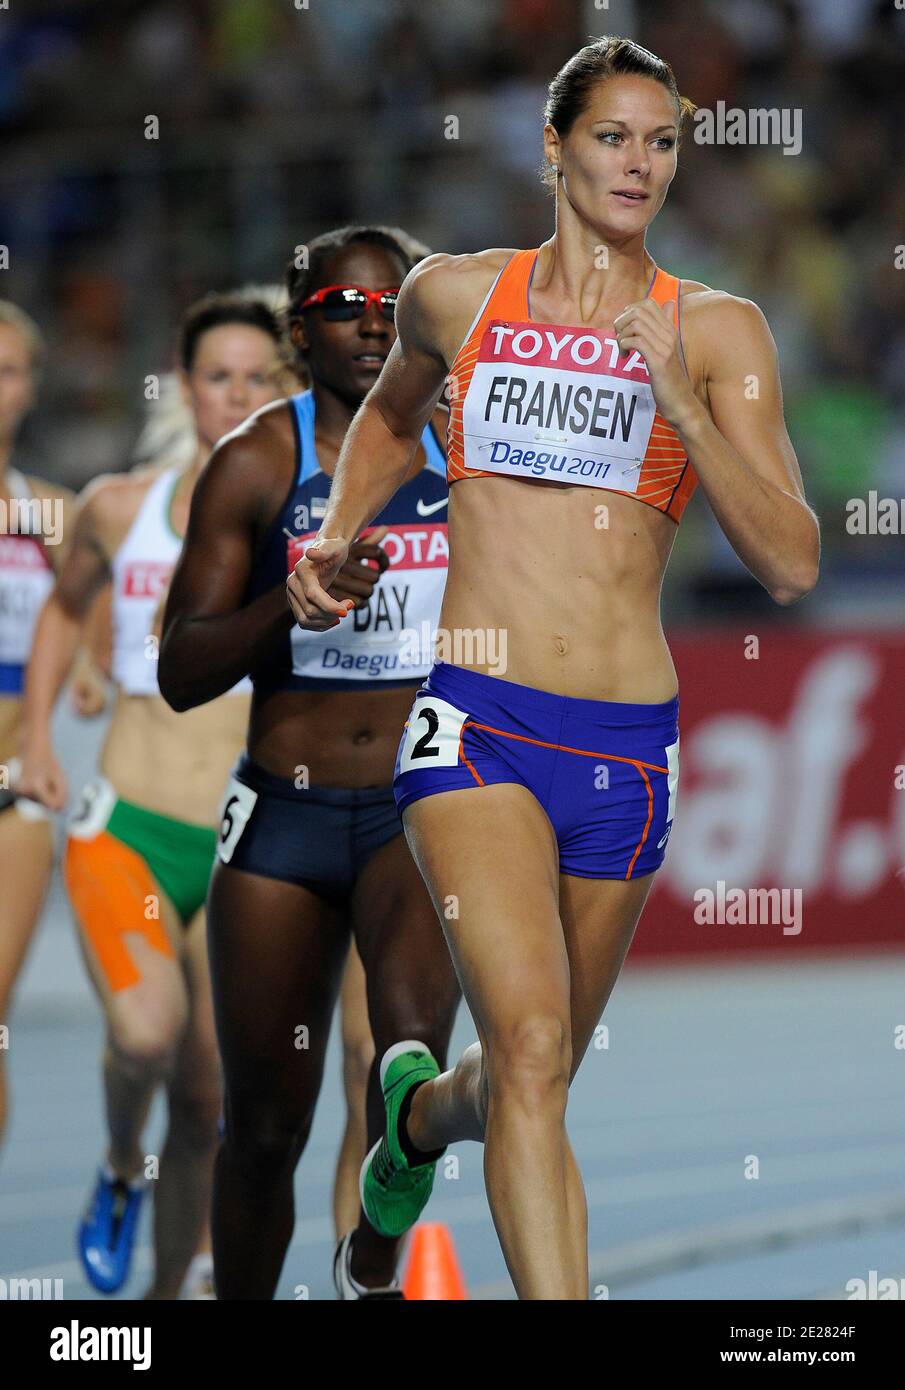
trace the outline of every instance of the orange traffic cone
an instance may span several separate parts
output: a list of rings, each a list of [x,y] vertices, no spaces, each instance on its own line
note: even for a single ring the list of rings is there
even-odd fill
[[[465,1301],[467,1297],[464,1281],[455,1252],[453,1241],[448,1228],[441,1223],[424,1223],[416,1226],[412,1238],[409,1258],[403,1285],[406,1300],[437,1301]]]

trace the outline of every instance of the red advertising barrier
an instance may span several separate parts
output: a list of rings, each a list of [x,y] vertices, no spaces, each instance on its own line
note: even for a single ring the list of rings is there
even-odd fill
[[[669,637],[680,683],[680,778],[677,809],[667,854],[635,936],[631,957],[684,953],[905,945],[905,634],[821,633],[767,630],[757,637],[740,630]]]

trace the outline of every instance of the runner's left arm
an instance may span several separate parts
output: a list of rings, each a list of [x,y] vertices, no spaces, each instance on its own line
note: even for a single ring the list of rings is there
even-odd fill
[[[787,605],[806,595],[816,583],[819,565],[819,523],[805,499],[800,469],[785,425],[776,345],[761,310],[750,301],[716,293],[699,328],[709,409],[694,394],[685,371],[670,305],[662,307],[645,300],[631,306],[615,319],[621,350],[636,349],[645,357],[658,410],[676,429],[718,521],[741,561],[779,604]]]

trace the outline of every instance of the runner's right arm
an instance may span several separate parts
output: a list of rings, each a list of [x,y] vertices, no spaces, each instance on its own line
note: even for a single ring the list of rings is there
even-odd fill
[[[183,711],[221,696],[261,663],[293,625],[282,581],[248,603],[243,603],[259,543],[269,529],[289,486],[289,477],[276,474],[273,459],[285,454],[285,444],[266,414],[256,418],[214,450],[194,489],[186,539],[171,582],[164,613],[157,679],[162,695],[174,710]],[[338,578],[334,593],[353,605],[366,600],[389,559],[379,547],[382,530],[370,541],[355,543],[354,563]],[[377,569],[364,569],[362,560],[374,560]]]
[[[164,611],[157,677],[162,696],[174,710],[183,711],[213,700],[228,691],[266,657],[291,624],[280,584],[244,606],[242,602],[252,571],[256,546],[268,527],[266,487],[274,472],[272,454],[284,448],[268,416],[258,417],[215,448],[195,485],[185,540],[171,582]]]
[[[72,667],[82,640],[82,624],[93,600],[109,577],[109,563],[100,538],[99,513],[104,507],[104,494],[92,488],[75,519],[71,543],[53,589],[38,616],[26,673],[21,741],[22,770],[16,791],[57,811],[65,805],[67,793],[66,779],[54,753],[50,721],[59,693]]]

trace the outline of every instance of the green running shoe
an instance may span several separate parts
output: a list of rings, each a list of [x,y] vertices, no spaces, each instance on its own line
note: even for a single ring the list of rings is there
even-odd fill
[[[428,1200],[433,1186],[436,1163],[446,1149],[426,1155],[424,1162],[412,1168],[399,1142],[398,1122],[403,1103],[415,1084],[438,1077],[440,1067],[425,1045],[416,1040],[407,1040],[390,1047],[381,1059],[380,1076],[386,1110],[387,1121],[385,1134],[367,1154],[360,1172],[360,1192],[363,1210],[372,1227],[382,1236],[399,1237],[414,1225]]]

